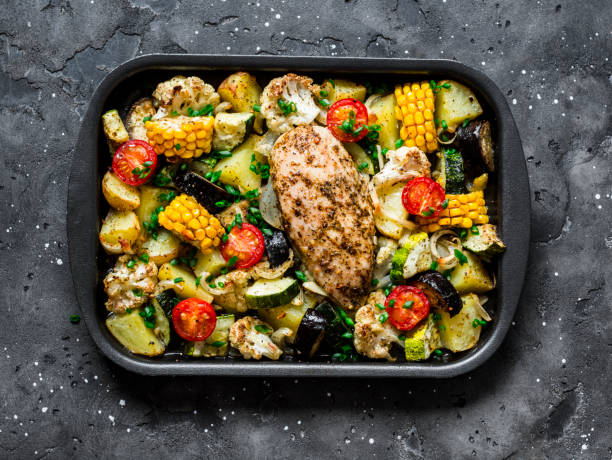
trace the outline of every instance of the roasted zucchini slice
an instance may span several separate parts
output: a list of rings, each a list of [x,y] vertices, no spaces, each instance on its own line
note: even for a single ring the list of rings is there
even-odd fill
[[[214,133],[212,143],[213,150],[231,150],[243,142],[250,133],[252,129],[255,118],[254,114],[250,112],[234,113],[228,113],[222,112],[215,115]]]

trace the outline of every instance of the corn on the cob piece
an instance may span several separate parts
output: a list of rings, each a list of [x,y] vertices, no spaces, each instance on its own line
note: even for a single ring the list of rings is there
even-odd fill
[[[213,216],[192,197],[185,194],[181,194],[176,198],[158,214],[158,221],[160,225],[178,235],[184,240],[198,247],[201,251],[205,253],[209,252],[210,248],[219,246],[222,237],[225,232],[218,219]]]
[[[428,82],[422,82],[395,86],[395,94],[397,105],[395,108],[396,117],[402,124],[400,131],[400,136],[404,141],[404,145],[410,147],[416,146],[427,153],[434,153],[438,148],[437,136],[434,121],[434,94]]]
[[[455,227],[458,228],[470,228],[476,224],[485,224],[489,222],[489,218],[487,214],[487,209],[485,205],[484,194],[482,190],[466,194],[446,195],[448,206],[437,217],[429,219],[417,217],[417,222],[423,231],[434,232],[443,228]]]
[[[198,158],[204,153],[210,153],[214,122],[214,117],[202,116],[191,117],[183,116],[176,117],[169,117],[145,122],[145,126],[149,142],[154,148],[158,155],[163,154],[170,159],[185,159]]]

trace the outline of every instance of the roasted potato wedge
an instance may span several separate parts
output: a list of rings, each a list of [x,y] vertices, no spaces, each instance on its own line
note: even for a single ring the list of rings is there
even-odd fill
[[[384,235],[395,239],[399,239],[403,232],[403,227],[395,221],[406,221],[408,214],[402,203],[402,193],[405,183],[399,183],[389,187],[379,190],[378,194],[380,201],[380,205],[385,215],[375,213],[375,224],[378,230]]]
[[[250,135],[245,142],[233,150],[231,157],[225,158],[218,162],[213,171],[222,171],[219,178],[220,182],[234,186],[244,193],[250,190],[257,189],[261,186],[261,176],[257,174],[250,169],[252,156],[254,153],[254,147],[261,136],[254,135]],[[267,159],[255,153],[257,161],[264,163]]]
[[[99,239],[106,252],[110,254],[122,254],[120,253],[130,254],[134,253],[134,245],[139,237],[141,226],[135,213],[130,211],[119,211],[111,209],[104,220],[99,235]]]
[[[435,96],[435,118],[441,122],[445,121],[448,126],[448,131],[452,132],[467,119],[471,120],[482,114],[483,110],[472,90],[461,84],[455,81],[449,80],[442,80],[438,85],[450,84],[450,89],[442,88]]]
[[[102,192],[107,201],[113,208],[123,211],[136,209],[140,204],[140,192],[138,188],[127,184],[121,181],[113,172],[109,171],[104,176],[102,182]]]
[[[461,252],[466,256],[467,260],[464,264],[458,264],[453,270],[451,274],[450,281],[459,293],[459,294],[476,293],[480,294],[489,291],[494,288],[494,283],[481,260],[475,254],[465,249]]]
[[[356,99],[362,102],[365,100],[367,90],[365,86],[348,80],[340,79],[335,79],[333,85],[330,80],[326,80],[321,86],[321,90],[326,91],[328,95],[325,97],[321,96],[321,99],[327,99],[331,104],[342,99],[349,98]]]
[[[443,348],[448,349],[453,352],[458,352],[467,350],[475,346],[479,339],[481,331],[480,325],[474,327],[474,319],[483,320],[477,306],[478,301],[478,296],[474,294],[469,294],[461,297],[463,306],[460,312],[451,318],[447,311],[439,311],[441,318],[437,323]]]
[[[251,112],[255,113],[255,118],[253,128],[258,134],[263,133],[263,116],[254,110],[254,106],[260,104],[260,97],[262,92],[262,88],[257,82],[255,77],[246,72],[236,72],[225,79],[220,85],[217,91],[220,96],[222,101],[232,103],[232,112]]]
[[[156,327],[160,327],[159,336],[155,334],[155,329],[146,327],[143,319],[140,315],[141,309],[133,309],[130,313],[120,314],[111,314],[106,321],[106,326],[115,338],[132,353],[148,356],[157,356],[163,354],[167,345],[161,337],[165,337],[166,327],[169,333],[169,323],[162,310],[162,315],[157,314],[157,307],[156,309]],[[165,318],[165,324],[157,325],[158,321],[163,322]]]
[[[165,263],[159,268],[158,275],[159,280],[174,280],[176,284],[172,288],[180,298],[185,298],[196,297],[211,303],[213,302],[213,296],[202,288],[199,282],[196,287],[196,278],[191,270],[175,265]],[[204,280],[200,280],[203,284]]]
[[[386,148],[390,150],[396,150],[395,143],[400,137],[400,132],[398,123],[395,112],[395,95],[392,93],[385,96],[377,95],[373,95],[369,97],[365,104],[368,109],[369,119],[369,124],[378,124],[381,126],[378,142],[382,148]]]
[[[123,144],[129,140],[129,135],[119,115],[117,110],[111,110],[105,113],[104,113],[102,117],[103,129],[108,142],[112,154],[121,144]]]
[[[172,233],[162,228],[160,228],[157,235],[157,239],[155,239],[149,234],[141,247],[142,252],[148,254],[149,258],[157,265],[169,262],[173,259],[179,256],[180,246],[180,240]]]

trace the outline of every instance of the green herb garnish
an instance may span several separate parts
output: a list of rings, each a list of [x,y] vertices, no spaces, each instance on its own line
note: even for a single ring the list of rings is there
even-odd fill
[[[381,313],[379,317],[379,320],[381,324],[384,324],[387,320],[389,316],[387,312],[385,311],[386,312]]]
[[[460,250],[456,249],[455,248],[454,253],[455,257],[457,258],[461,266],[468,262],[468,260],[467,258]]]
[[[306,282],[308,279],[306,275],[301,271],[295,271],[295,274],[298,279],[303,282]]]
[[[77,314],[72,314],[69,318],[70,322],[74,324],[78,324],[80,321],[80,316]]]
[[[433,270],[437,270],[439,266],[439,265],[437,261],[433,261],[430,266],[430,269]]]
[[[271,329],[267,326],[262,324],[258,324],[254,326],[255,330],[262,333],[268,333]]]
[[[395,148],[400,148],[404,143],[403,139],[399,139],[397,140],[396,140],[395,144]]]

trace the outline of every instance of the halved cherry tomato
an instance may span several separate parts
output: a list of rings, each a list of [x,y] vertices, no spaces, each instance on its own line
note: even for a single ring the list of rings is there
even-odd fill
[[[356,99],[346,98],[338,101],[331,105],[327,114],[327,127],[337,139],[343,142],[356,142],[364,138],[367,134],[368,112],[366,106]]]
[[[402,202],[406,210],[411,214],[431,218],[436,217],[443,209],[443,205],[445,198],[445,191],[438,183],[431,179],[426,177],[418,177],[411,180],[404,188],[402,194]]]
[[[430,307],[429,301],[423,292],[414,286],[400,285],[393,290],[386,299],[385,304],[386,310],[389,316],[389,320],[393,326],[400,330],[405,331],[413,329],[418,323],[428,315]]]
[[[116,151],[112,163],[112,168],[115,173],[126,184],[135,186],[143,184],[152,177],[157,165],[157,154],[150,144],[141,140],[130,140],[121,145]]]
[[[178,303],[174,308],[172,312],[172,320],[174,328],[178,335],[185,340],[190,341],[202,341],[209,337],[215,329],[217,320],[216,314],[212,306],[207,302],[201,299],[195,298],[188,298]]]
[[[265,244],[262,232],[252,224],[245,223],[240,226],[234,226],[228,235],[227,241],[223,243],[220,248],[221,253],[226,261],[230,261],[234,257],[236,257],[234,267],[238,269],[247,268],[256,264],[262,258],[265,248]]]

